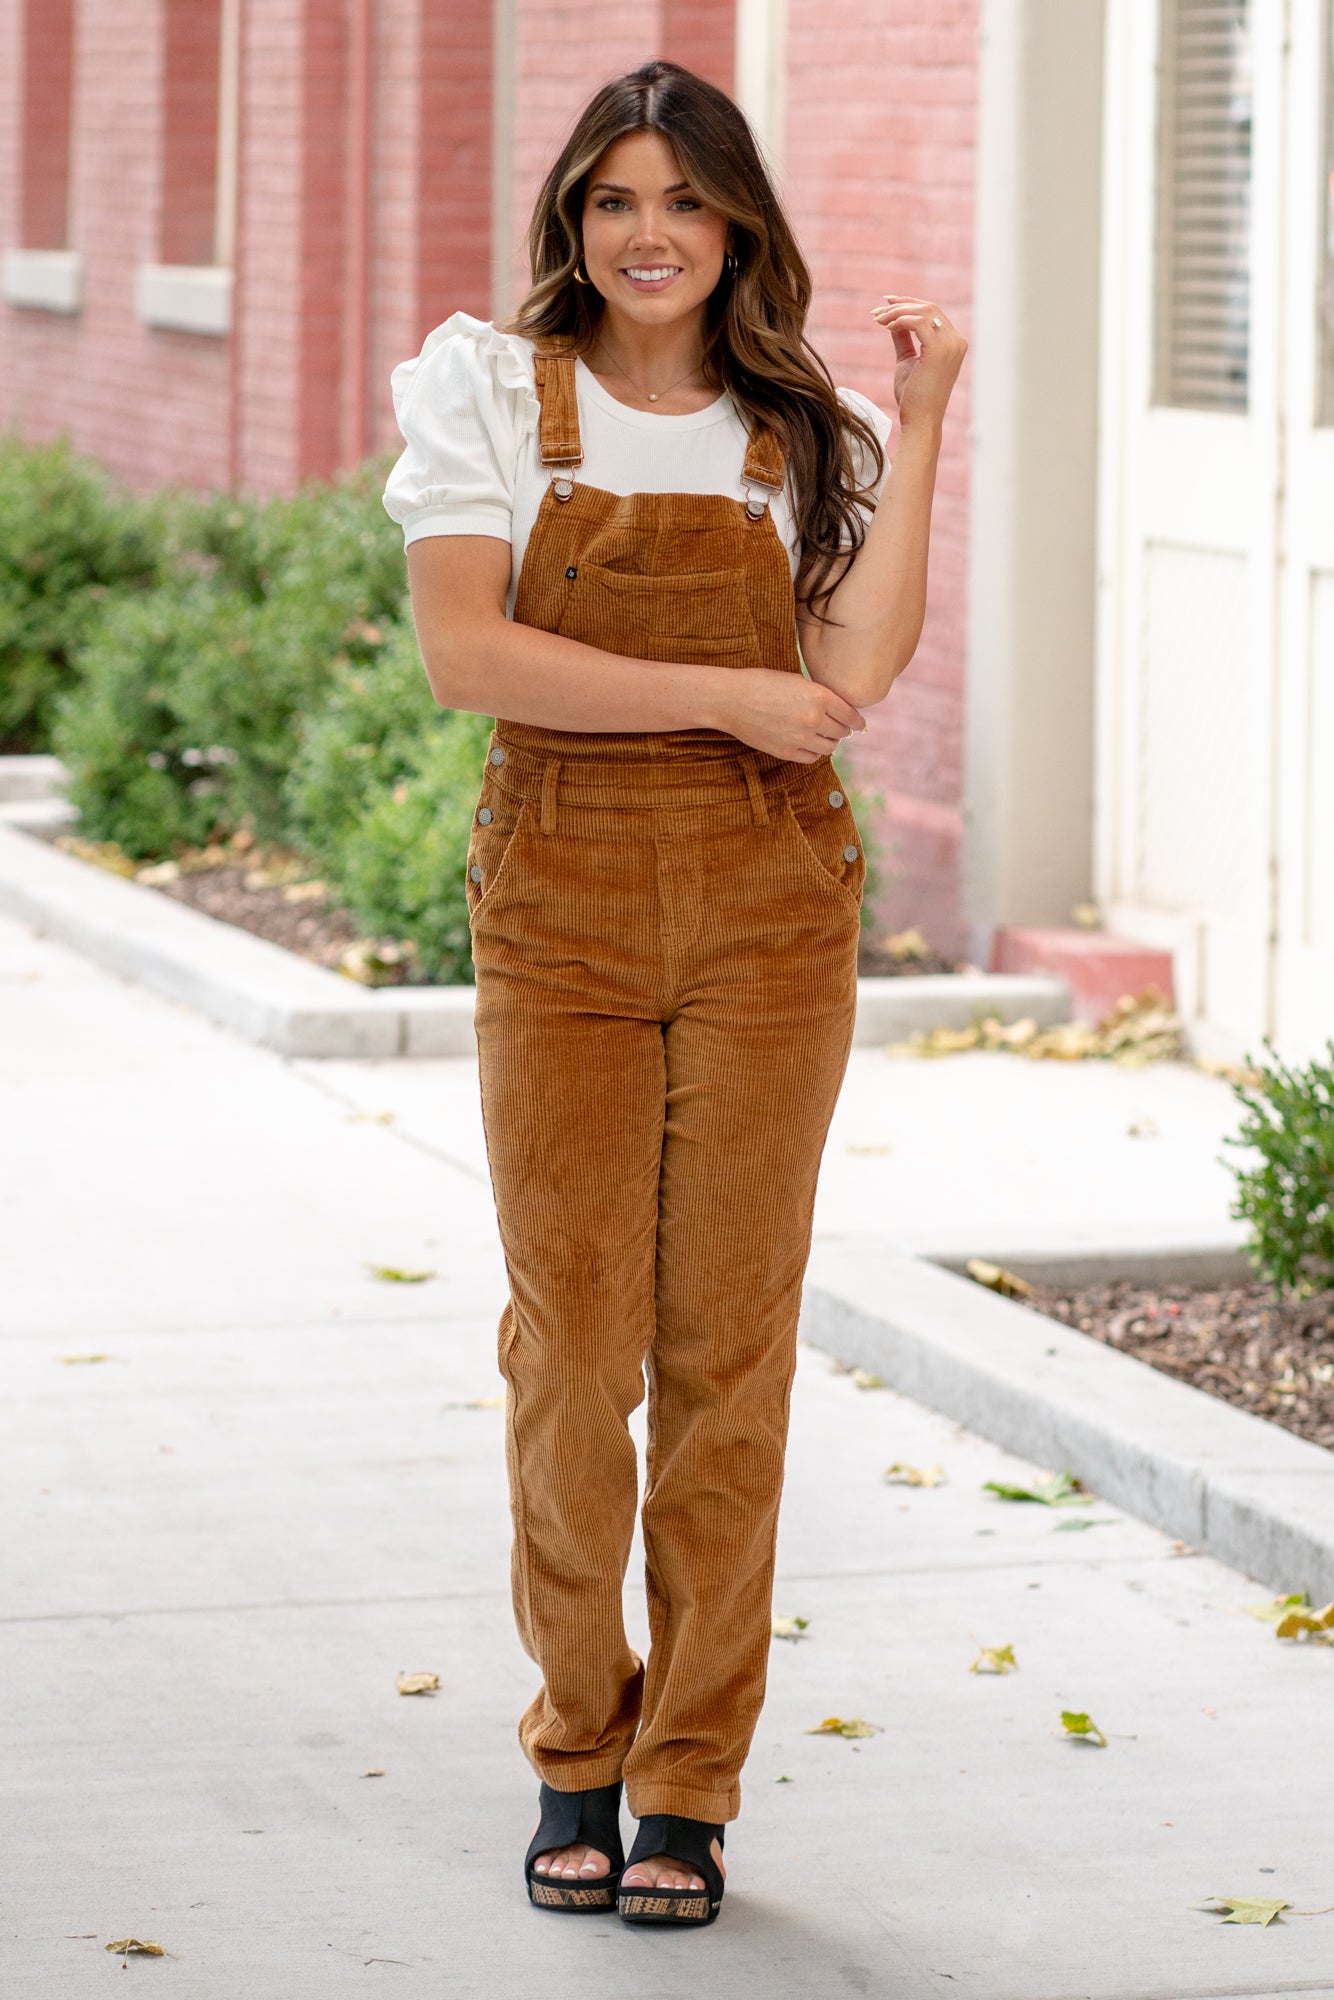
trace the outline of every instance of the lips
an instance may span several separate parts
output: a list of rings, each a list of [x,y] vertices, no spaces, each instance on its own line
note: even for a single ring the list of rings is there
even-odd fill
[[[682,274],[683,267],[668,265],[646,265],[622,268],[621,273],[637,290],[656,290],[664,288]]]

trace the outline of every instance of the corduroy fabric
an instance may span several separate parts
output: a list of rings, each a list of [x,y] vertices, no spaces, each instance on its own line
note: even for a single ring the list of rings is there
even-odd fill
[[[772,1572],[799,1304],[819,1161],[851,1041],[864,858],[852,816],[827,758],[806,766],[755,753],[717,731],[602,736],[500,722],[493,735],[468,858],[484,1126],[511,1295],[501,1320],[499,1354],[507,1389],[506,1450],[514,1528],[512,1584],[520,1638],[545,1680],[520,1722],[520,1742],[541,1778],[560,1791],[599,1787],[623,1775],[631,1812],[727,1822],[739,1811],[739,1776],[763,1698],[770,1640]],[[521,573],[515,617],[644,659],[798,667],[789,561],[771,522],[723,496],[615,496],[576,485],[571,499],[545,496]],[[627,1643],[621,1607],[638,1491],[628,1417],[646,1391],[649,1404],[643,1523],[651,1646],[646,1666]],[[572,360],[538,376],[544,398]],[[569,449],[572,400],[562,409],[560,443]]]

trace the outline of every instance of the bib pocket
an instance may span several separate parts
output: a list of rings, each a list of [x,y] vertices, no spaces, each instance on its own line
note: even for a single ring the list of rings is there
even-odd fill
[[[657,575],[623,572],[586,562],[571,565],[567,595],[557,628],[560,634],[632,658],[695,664],[728,663],[748,666],[761,664],[759,641],[743,578],[736,570]]]
[[[786,799],[786,806],[794,838],[809,869],[860,912],[866,872],[864,848],[851,811],[841,791],[833,791],[840,804],[830,804],[830,795],[824,789],[812,795]]]

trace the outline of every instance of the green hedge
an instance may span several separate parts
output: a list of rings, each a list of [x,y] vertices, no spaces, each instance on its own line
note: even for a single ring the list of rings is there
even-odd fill
[[[11,436],[0,436],[0,753],[23,753],[49,749],[56,701],[70,681],[74,659],[114,602],[157,583],[163,552],[163,535],[155,506],[117,489],[95,465],[74,455],[65,442],[27,447]]]

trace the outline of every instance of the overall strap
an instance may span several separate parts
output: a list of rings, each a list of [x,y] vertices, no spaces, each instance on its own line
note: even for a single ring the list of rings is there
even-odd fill
[[[742,477],[748,487],[758,486],[769,490],[761,497],[751,493],[747,501],[747,511],[752,519],[761,519],[767,511],[772,492],[780,490],[784,482],[786,465],[783,447],[776,434],[765,425],[757,423],[751,432]]]
[[[582,462],[583,456],[578,417],[574,355],[565,342],[554,336],[537,347],[534,357],[535,383],[540,406],[539,436],[541,463],[552,472],[553,486],[558,498],[568,498],[574,487],[569,473]]]

